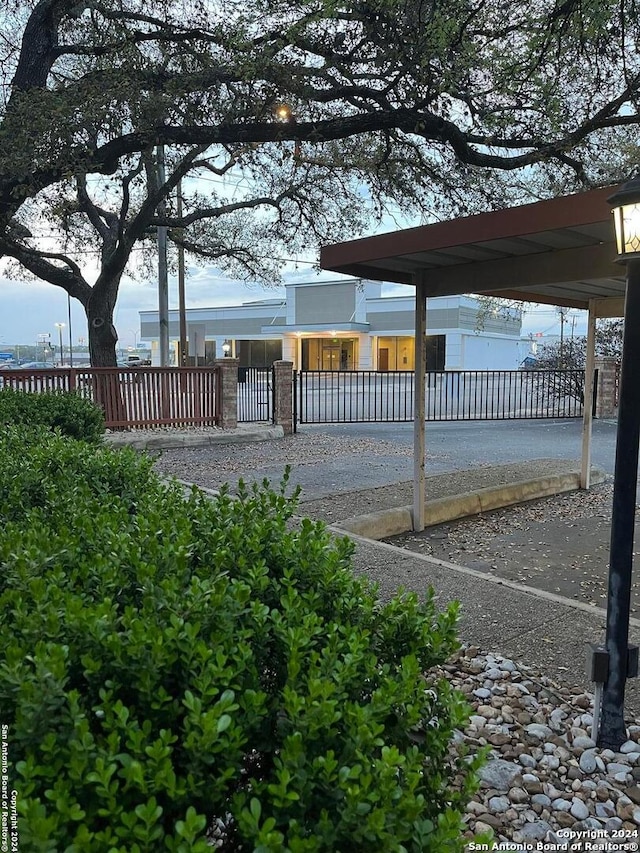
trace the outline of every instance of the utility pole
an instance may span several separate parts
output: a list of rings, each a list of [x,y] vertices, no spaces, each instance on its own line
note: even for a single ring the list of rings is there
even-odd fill
[[[185,367],[188,365],[188,355],[186,313],[185,278],[185,261],[184,248],[179,243],[178,248],[178,287],[179,309],[179,332],[180,366]],[[182,183],[180,179],[177,185],[177,215],[179,220],[182,215],[182,200],[181,189]]]
[[[159,315],[159,332],[160,366],[165,367],[169,365],[169,322],[167,244],[167,228],[164,224],[157,227],[158,255],[158,293]],[[156,185],[158,189],[164,187],[166,180],[164,152],[164,145],[158,145],[156,151]],[[157,208],[157,213],[160,218],[166,216],[166,203],[163,198]]]

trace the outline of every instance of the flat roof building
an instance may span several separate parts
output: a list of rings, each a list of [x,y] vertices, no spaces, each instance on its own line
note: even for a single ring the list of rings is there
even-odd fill
[[[186,309],[190,361],[206,364],[223,355],[223,344],[228,343],[231,355],[239,358],[241,366],[265,366],[280,358],[292,361],[296,370],[370,370],[389,371],[414,369],[414,296],[382,296],[383,283],[362,279],[286,284],[286,299],[268,298],[235,306]],[[427,370],[457,370],[518,369],[530,346],[521,342],[521,314],[515,309],[486,312],[478,299],[467,296],[448,296],[429,299],[427,305]],[[153,363],[159,363],[159,319],[157,311],[142,311],[140,315],[141,338],[151,342]],[[174,363],[178,363],[179,316],[176,309],[169,312],[169,333]]]

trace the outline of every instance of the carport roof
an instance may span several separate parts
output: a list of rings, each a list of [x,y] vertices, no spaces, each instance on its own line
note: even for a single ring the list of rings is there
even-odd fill
[[[424,283],[427,296],[442,296],[466,293],[479,293],[507,298],[587,309],[591,299],[596,316],[622,316],[625,287],[625,269],[613,262],[616,254],[610,204],[606,200],[615,188],[607,187],[587,192],[327,246],[322,248],[320,266],[325,269],[358,277],[409,284]]]

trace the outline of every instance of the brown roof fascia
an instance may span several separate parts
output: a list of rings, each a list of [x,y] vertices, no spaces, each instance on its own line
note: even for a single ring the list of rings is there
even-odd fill
[[[585,192],[461,218],[321,247],[320,268],[344,272],[360,263],[364,264],[387,258],[504,238],[523,236],[560,228],[570,228],[608,220],[611,208],[606,199],[612,194],[612,186]]]

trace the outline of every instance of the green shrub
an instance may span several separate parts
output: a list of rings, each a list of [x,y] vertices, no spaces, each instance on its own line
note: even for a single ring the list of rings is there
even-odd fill
[[[57,429],[63,434],[73,438],[95,443],[101,440],[105,428],[103,412],[100,408],[76,392],[50,392],[34,393],[0,387],[0,425],[16,424],[34,426],[44,426],[53,430]]]
[[[51,853],[166,851],[206,853],[211,830],[224,851],[462,851],[460,813],[471,793],[475,763],[452,751],[451,736],[466,717],[466,704],[446,683],[423,675],[455,649],[455,606],[437,614],[431,596],[423,603],[407,593],[381,604],[373,588],[350,571],[351,543],[332,539],[321,525],[306,520],[295,530],[290,523],[296,500],[285,497],[286,475],[279,493],[264,486],[211,500],[194,490],[186,498],[178,484],[162,484],[144,457],[71,443],[56,435],[44,435],[30,453],[24,436],[12,429],[0,438],[0,473],[15,481],[0,493],[3,527],[0,536],[0,643],[6,654],[0,669],[0,706],[10,725],[11,784],[19,791],[21,849]]]

